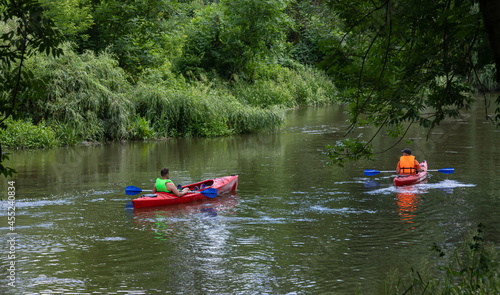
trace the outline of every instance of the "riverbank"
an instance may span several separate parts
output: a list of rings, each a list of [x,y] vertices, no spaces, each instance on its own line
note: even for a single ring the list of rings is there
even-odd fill
[[[64,55],[56,58],[39,54],[27,61],[27,66],[34,75],[34,80],[43,82],[42,96],[34,98],[25,95],[18,106],[16,119],[7,119],[5,129],[0,130],[0,141],[2,146],[12,148],[41,148],[78,145],[82,142],[101,142],[152,139],[170,137],[214,137],[271,130],[283,125],[285,111],[298,106],[323,105],[333,103],[336,99],[336,89],[331,80],[321,70],[301,65],[288,67],[273,65],[263,66],[257,79],[251,81],[235,78],[229,81],[216,76],[201,75],[188,78],[168,72],[148,72],[137,81],[132,81],[112,55],[106,52],[95,54],[91,52],[77,53],[67,43],[64,47]]]

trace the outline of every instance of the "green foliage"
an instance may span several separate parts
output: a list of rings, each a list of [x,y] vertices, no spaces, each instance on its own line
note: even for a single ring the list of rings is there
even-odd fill
[[[332,81],[323,73],[319,70],[312,67],[304,66],[298,66],[296,70],[276,65],[274,66],[261,67],[255,74],[259,79],[252,83],[248,83],[238,79],[233,83],[231,88],[234,96],[239,98],[242,103],[265,108],[272,106],[279,106],[289,108],[301,105],[305,106],[326,104],[334,102],[336,99],[337,90]]]
[[[5,163],[10,157],[9,158],[10,154],[9,153],[5,153],[0,150],[0,168],[1,174],[2,174],[6,177],[13,176],[13,175],[18,172],[14,169],[9,167],[4,166],[3,163]]]
[[[342,21],[341,29],[346,33],[321,42],[326,57],[322,64],[323,68],[334,77],[344,102],[348,105],[351,117],[352,129],[364,124],[392,128],[397,125],[417,123],[424,127],[432,128],[440,124],[444,119],[458,116],[460,112],[469,108],[473,100],[469,94],[472,90],[469,77],[476,66],[474,54],[486,39],[484,33],[480,30],[479,11],[472,1],[389,1],[383,2],[361,1],[336,1],[331,3],[332,9]],[[394,135],[403,136],[404,132]]]
[[[473,85],[477,85],[478,90],[487,91],[491,89],[495,89],[497,85],[497,83],[495,79],[496,73],[496,68],[495,64],[487,64],[481,68],[476,70],[472,76],[471,78],[471,82]]]
[[[222,10],[225,17],[224,29],[222,33],[221,40],[226,50],[226,59],[231,61],[237,74],[247,74],[250,78],[253,73],[247,72],[249,63],[267,59],[271,56],[280,52],[284,43],[286,30],[290,25],[290,20],[285,12],[285,10],[290,1],[286,0],[222,0]]]
[[[283,124],[284,120],[284,111],[278,108],[264,109],[248,107],[235,103],[228,115],[228,124],[234,133],[253,133],[267,130],[271,130]]]
[[[401,278],[400,276],[396,283],[394,278],[388,280],[388,286],[385,294],[419,294],[423,295],[427,294],[431,295],[448,294],[498,294],[500,291],[500,265],[498,261],[498,253],[494,246],[490,243],[486,243],[483,236],[484,225],[479,224],[477,230],[469,233],[463,244],[453,251],[452,255],[447,255],[438,245],[434,244],[432,250],[438,253],[439,258],[438,262],[444,262],[444,266],[435,265],[438,268],[433,271],[430,269],[422,271],[418,271],[412,268],[411,273]]]
[[[138,139],[142,140],[154,138],[156,135],[155,131],[153,129],[150,125],[149,121],[144,118],[140,116],[136,116],[135,120],[132,121],[131,127],[130,129],[128,138],[134,140],[138,140]]]
[[[341,99],[348,106],[352,117],[349,135],[360,125],[367,124],[387,129],[392,136],[403,136],[407,129],[402,124],[416,124],[432,128],[448,117],[454,117],[471,104],[471,84],[494,75],[492,56],[484,53],[488,47],[485,34],[481,30],[479,7],[474,1],[367,1],[241,0],[204,1],[138,0],[67,0],[0,1],[2,12],[0,58],[0,110],[7,116],[16,112],[35,124],[44,121],[51,125],[60,144],[69,145],[85,140],[145,139],[160,136],[218,136],[272,129],[283,123],[283,110],[297,106],[327,104]],[[357,137],[328,148],[332,161],[340,163],[345,159],[372,158],[371,139],[365,142]],[[56,46],[62,36],[77,45]],[[49,53],[52,57],[32,56],[37,52]],[[57,57],[64,50],[66,57]]]
[[[292,70],[282,69],[279,71],[282,75],[282,79],[277,78],[279,82],[286,85],[285,87],[289,88],[297,105],[307,106],[314,105],[323,105],[338,102],[337,94],[338,95],[337,88],[332,80],[323,72],[315,67],[305,66],[298,66]]]
[[[187,32],[188,36],[183,55],[177,63],[177,68],[184,73],[192,72],[196,75],[202,70],[207,72],[214,70],[223,77],[231,78],[234,74],[249,80],[254,79],[255,65],[281,55],[285,46],[286,28],[290,26],[290,20],[285,11],[289,1],[283,0],[232,0],[210,5],[199,11],[193,19],[190,28]]]
[[[0,130],[5,128],[4,121],[14,114],[15,117],[18,100],[20,94],[28,95],[33,94],[33,88],[37,89],[35,85],[30,84],[32,74],[24,69],[24,61],[35,53],[45,53],[49,55],[56,56],[60,55],[61,51],[58,47],[61,40],[61,32],[54,28],[52,20],[45,17],[43,14],[44,9],[37,0],[15,0],[7,1],[1,0],[0,5],[0,98]],[[0,160],[0,174],[7,176],[14,174],[14,170],[1,164],[7,157],[1,153]]]
[[[185,13],[183,4],[177,1],[163,0],[108,0],[100,1],[95,5],[93,13],[94,24],[87,32],[89,39],[79,45],[84,49],[89,49],[99,52],[103,50],[108,50],[116,55],[120,61],[120,65],[136,78],[139,78],[143,71],[149,68],[153,68],[164,65],[165,59],[179,54],[180,45],[183,41],[183,35],[181,30],[182,17]]]
[[[5,24],[1,33],[0,38],[2,44],[7,46],[0,46],[0,59],[2,62],[1,66],[9,68],[20,61],[36,52],[44,52],[56,56],[61,54],[61,50],[57,48],[61,37],[60,31],[54,28],[52,20],[44,17],[43,13],[44,9],[36,0],[18,0],[8,1],[2,0],[0,3],[1,22]]]
[[[80,39],[86,39],[89,37],[85,33],[93,23],[93,18],[91,12],[90,2],[87,0],[67,0],[63,1],[57,0],[39,0],[42,5],[47,8],[44,12],[45,17],[53,20],[56,27],[60,29],[67,40],[76,41]]]
[[[56,132],[44,122],[40,122],[39,124],[35,125],[28,121],[20,121],[9,119],[5,121],[6,125],[6,129],[0,129],[0,143],[5,146],[9,147],[24,148],[40,148],[53,147],[58,145],[58,141],[56,136]]]
[[[235,96],[239,98],[244,103],[253,106],[261,106],[265,108],[272,106],[276,106],[281,105],[289,108],[294,107],[296,103],[290,89],[287,88],[286,85],[272,80],[259,80],[252,84],[244,83],[237,83],[234,88]]]
[[[64,56],[56,58],[38,56],[29,62],[29,66],[36,75],[37,79],[44,82],[46,95],[42,98],[34,101],[27,99],[23,100],[22,106],[26,113],[36,122],[44,119],[56,125],[61,124],[70,125],[78,133],[73,137],[88,140],[127,139],[131,117],[134,113],[130,99],[132,88],[131,84],[127,81],[127,76],[110,54],[105,52],[97,56],[90,52],[76,54],[67,43],[64,48]]]
[[[330,10],[325,2],[321,2],[311,3],[311,1],[300,0],[292,2],[287,10],[289,15],[294,21],[293,25],[288,33],[288,41],[290,44],[290,57],[294,60],[302,64],[311,65],[315,65],[323,60],[324,54],[321,50],[321,44],[324,40],[328,40],[341,33],[339,30],[338,21],[335,13]]]
[[[365,141],[359,139],[361,138],[352,139],[348,139],[337,141],[336,146],[329,145],[326,147],[327,151],[327,154],[331,161],[329,164],[337,165],[343,167],[346,158],[353,160],[363,159],[373,160],[374,156],[372,146]]]
[[[183,88],[175,89],[167,88],[161,85],[139,84],[134,95],[135,99],[136,109],[139,115],[151,122],[151,126],[158,136],[221,136],[236,133],[256,132],[262,130],[275,128],[283,122],[281,110],[267,110],[243,105],[230,95],[199,82],[198,84],[190,85]]]
[[[51,126],[55,133],[56,138],[59,146],[69,146],[76,145],[82,142],[82,138],[77,128],[73,128],[75,127],[70,123],[67,123],[59,122],[54,124],[57,124],[52,126]]]

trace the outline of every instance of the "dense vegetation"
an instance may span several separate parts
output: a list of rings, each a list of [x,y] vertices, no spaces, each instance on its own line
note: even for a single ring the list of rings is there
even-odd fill
[[[23,56],[21,89],[30,90],[17,94],[15,103],[9,103],[11,86],[6,84],[2,89],[4,106],[15,105],[14,118],[4,121],[6,128],[0,132],[0,141],[4,146],[21,147],[40,147],[75,144],[84,141],[123,140],[178,136],[217,136],[261,131],[278,127],[283,121],[284,110],[302,105],[330,104],[335,98],[336,89],[331,79],[312,62],[304,63],[293,57],[290,43],[287,39],[295,24],[288,9],[301,13],[298,8],[288,7],[289,1],[222,1],[215,3],[196,1],[97,1],[71,0],[61,6],[60,1],[44,0],[40,1],[28,1],[33,14],[45,8],[37,20],[53,23],[61,35],[61,42],[52,47],[44,46],[28,56]],[[16,18],[23,18],[27,13],[0,23],[1,32],[9,33],[16,27]],[[48,48],[57,48],[57,54],[45,54]],[[310,54],[306,52],[299,55],[305,58]]]
[[[273,129],[282,124],[284,111],[293,107],[341,102],[349,105],[352,118],[351,132],[364,123],[387,129],[393,136],[403,136],[407,127],[416,124],[432,128],[446,118],[457,116],[473,102],[469,93],[478,89],[495,88],[500,79],[495,70],[495,62],[500,60],[496,19],[499,10],[493,9],[500,1],[360,1],[246,0],[192,1],[148,0],[5,0],[0,2],[1,66],[0,85],[0,144],[13,147],[39,147],[74,144],[85,141],[127,140],[177,136],[219,136]],[[329,149],[332,160],[340,165],[345,158],[370,157],[373,153],[369,142],[357,139],[338,142]]]

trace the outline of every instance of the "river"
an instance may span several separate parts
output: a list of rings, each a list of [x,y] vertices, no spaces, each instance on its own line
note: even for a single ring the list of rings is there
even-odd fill
[[[499,211],[500,195],[497,187],[500,158],[499,130],[484,118],[481,107],[476,107],[463,119],[449,120],[430,134],[428,140],[426,130],[412,128],[407,139],[385,153],[377,154],[377,161],[349,163],[343,168],[326,165],[325,146],[342,138],[346,128],[344,108],[337,106],[293,110],[288,114],[286,126],[275,132],[216,138],[195,138],[140,142],[116,143],[94,146],[14,151],[8,164],[20,172],[10,179],[2,178],[1,236],[2,294],[352,294],[383,294],[384,280],[393,272],[408,273],[423,261],[436,259],[435,252],[429,250],[433,242],[449,252],[462,242],[465,235],[482,221],[486,226],[485,239],[500,245]],[[162,167],[170,167],[172,181],[185,184],[219,176],[239,174],[238,192],[200,202],[141,210],[130,210],[125,205],[133,198],[124,194],[124,187],[132,185],[149,190]],[[454,175],[431,172],[427,181],[417,185],[399,188],[392,186],[392,172],[369,177],[363,175],[363,169],[394,170],[401,148],[410,147],[419,160],[427,160],[431,169],[454,167]],[[375,152],[395,144],[396,139],[381,135],[375,141]],[[12,210],[7,208],[16,205],[15,222],[8,223]],[[11,205],[7,200],[8,191],[14,190]],[[374,132],[370,127],[360,130],[368,135]]]

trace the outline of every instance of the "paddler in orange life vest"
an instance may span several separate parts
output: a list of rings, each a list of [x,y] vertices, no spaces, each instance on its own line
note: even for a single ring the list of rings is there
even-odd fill
[[[152,192],[154,193],[159,192],[165,192],[173,194],[177,196],[177,197],[181,197],[188,193],[189,192],[189,188],[185,188],[180,191],[177,188],[174,183],[170,179],[169,170],[168,168],[164,168],[160,170],[161,178],[157,178]]]
[[[397,165],[396,170],[397,174],[402,175],[414,175],[418,173],[416,172],[420,172],[423,171],[420,167],[419,163],[414,156],[411,155],[411,150],[409,149],[405,149],[401,151],[402,153],[402,157],[401,155],[400,160]]]

